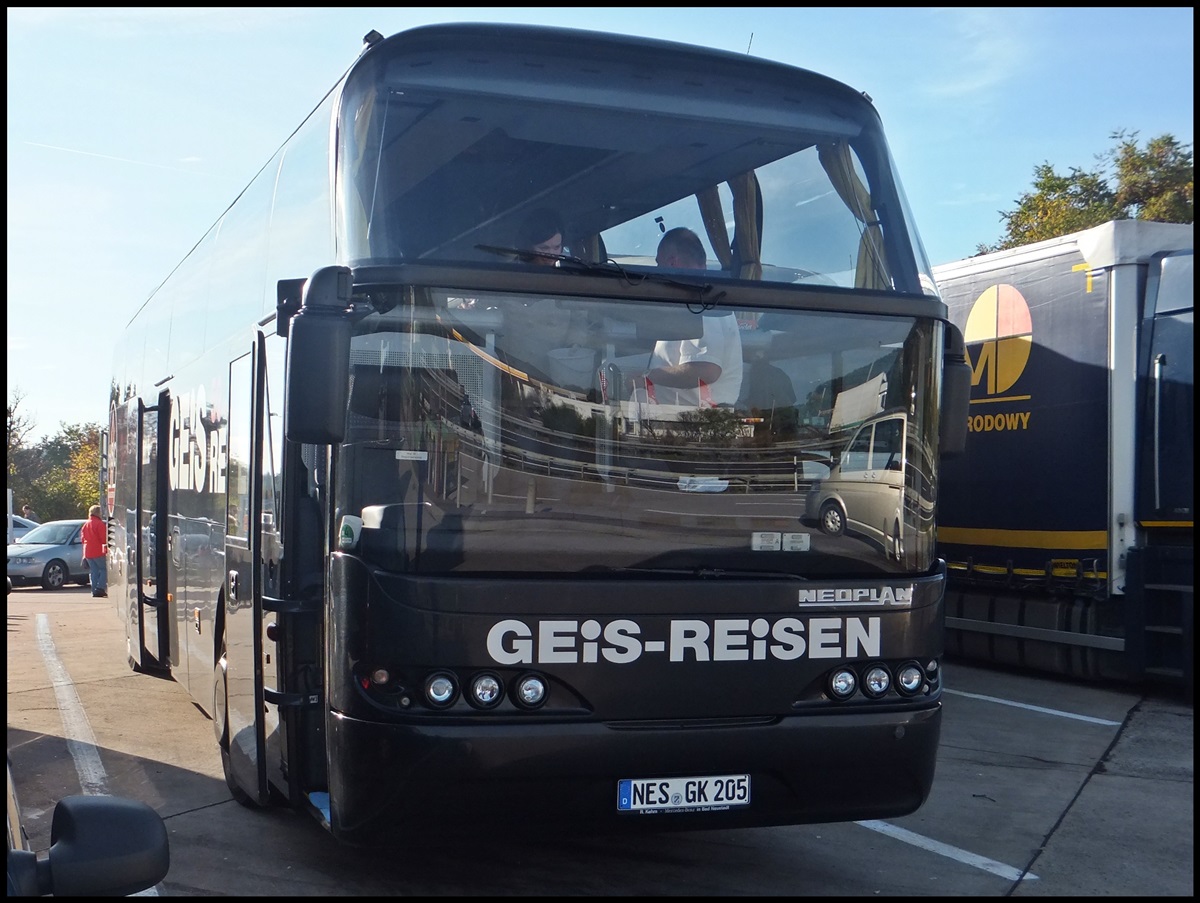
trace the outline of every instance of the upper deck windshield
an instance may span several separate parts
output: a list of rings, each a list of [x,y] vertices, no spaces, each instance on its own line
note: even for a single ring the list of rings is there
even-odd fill
[[[877,113],[866,98],[833,80],[779,64],[663,43],[552,29],[520,40],[500,26],[465,26],[403,33],[369,52],[349,76],[340,110],[338,169],[340,258],[349,265],[475,261],[502,267],[520,265],[520,258],[493,250],[518,247],[520,224],[533,209],[553,208],[563,221],[563,253],[587,262],[613,261],[625,267],[654,266],[657,243],[665,230],[685,225],[701,236],[710,257],[708,277],[938,295],[894,172]]]

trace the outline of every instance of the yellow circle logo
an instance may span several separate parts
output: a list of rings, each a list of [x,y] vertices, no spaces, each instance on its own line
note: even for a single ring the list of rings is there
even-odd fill
[[[997,284],[986,289],[974,302],[964,329],[964,339],[968,345],[981,344],[978,358],[973,364],[973,385],[977,385],[986,373],[986,393],[992,395],[1007,391],[1016,383],[1028,362],[1032,345],[1032,323],[1028,304],[1018,289],[1010,284]]]

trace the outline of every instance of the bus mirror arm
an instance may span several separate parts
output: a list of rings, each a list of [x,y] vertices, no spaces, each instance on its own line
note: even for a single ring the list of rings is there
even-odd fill
[[[969,411],[969,406],[972,371],[966,353],[964,335],[953,323],[947,323],[943,361],[943,380],[940,419],[939,451],[941,456],[949,457],[961,454],[965,449]]]
[[[347,405],[351,330],[350,309],[353,275],[348,267],[329,266],[317,270],[305,283],[300,311],[293,316],[288,329],[285,400],[285,436],[290,441],[313,444],[340,443],[344,436]]]
[[[278,335],[286,337],[291,319],[301,308],[304,290],[309,280],[302,278],[280,280],[277,284],[276,325],[276,331]]]

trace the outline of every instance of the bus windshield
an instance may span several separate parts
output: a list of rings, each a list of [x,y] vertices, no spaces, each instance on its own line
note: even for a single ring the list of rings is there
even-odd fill
[[[788,572],[806,576],[931,565],[932,522],[901,513],[895,486],[861,487],[847,513],[878,528],[890,517],[906,535],[906,559],[856,538],[812,536],[807,496],[837,460],[856,425],[880,411],[901,407],[918,435],[935,415],[928,360],[936,358],[931,331],[912,318],[746,308],[691,309],[677,304],[495,292],[466,297],[454,289],[407,290],[399,302],[384,291],[368,296],[352,343],[350,404],[339,469],[339,513],[364,520],[362,553],[380,567],[406,572],[596,572],[627,568]],[[731,348],[720,380],[690,389],[645,383],[643,375],[665,348],[702,341],[716,333],[729,337]],[[931,509],[929,461],[913,451],[908,456],[910,479],[921,506]]]
[[[393,52],[365,60],[349,81],[341,113],[340,142],[344,259],[349,265],[472,260],[502,263],[489,249],[520,247],[521,222],[534,210],[550,208],[564,217],[563,253],[585,261],[654,266],[656,246],[664,230],[685,225],[712,247],[709,276],[937,294],[893,169],[877,113],[865,97],[825,78],[793,69],[775,73],[773,65],[694,58],[659,68],[590,42],[581,48],[568,42],[507,50],[503,41],[444,45],[417,32]],[[802,101],[797,76],[812,78]]]

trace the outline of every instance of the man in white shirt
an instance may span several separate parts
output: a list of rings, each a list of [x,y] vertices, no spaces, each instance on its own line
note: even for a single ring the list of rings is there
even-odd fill
[[[647,401],[696,407],[733,406],[740,393],[743,369],[742,348],[738,324],[733,313],[703,317],[703,334],[700,338],[657,342],[644,375],[633,374],[633,388],[645,391]],[[659,267],[706,270],[706,253],[698,236],[690,229],[679,227],[664,233],[655,256]]]

